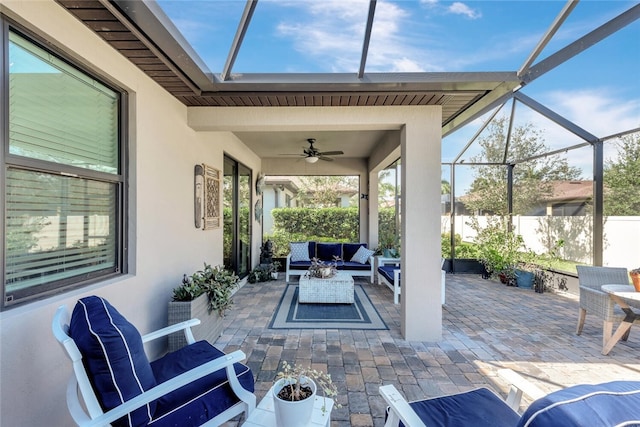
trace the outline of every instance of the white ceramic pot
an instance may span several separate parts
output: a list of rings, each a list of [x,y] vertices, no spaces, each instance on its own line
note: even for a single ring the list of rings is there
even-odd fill
[[[276,417],[276,425],[279,427],[298,427],[307,425],[311,419],[317,390],[315,382],[309,378],[303,377],[303,381],[307,382],[302,384],[307,384],[311,386],[313,393],[309,398],[299,401],[286,401],[277,397],[278,392],[286,385],[290,383],[285,379],[281,379],[276,382],[273,389],[274,408]]]

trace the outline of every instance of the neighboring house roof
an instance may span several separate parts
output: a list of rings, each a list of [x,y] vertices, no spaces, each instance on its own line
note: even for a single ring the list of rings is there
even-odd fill
[[[551,181],[551,195],[542,198],[541,201],[546,202],[558,202],[574,200],[590,200],[593,196],[593,181],[563,180],[556,181]],[[459,197],[455,199],[463,203],[477,200],[481,197],[476,193],[470,193]]]
[[[266,176],[264,181],[266,186],[281,186],[296,194],[299,192],[300,185],[300,181],[298,177],[292,176]]]
[[[551,183],[552,185],[552,192],[551,196],[545,198],[544,200],[550,202],[554,202],[572,200],[580,199],[583,200],[590,200],[593,196],[593,181],[555,181]]]

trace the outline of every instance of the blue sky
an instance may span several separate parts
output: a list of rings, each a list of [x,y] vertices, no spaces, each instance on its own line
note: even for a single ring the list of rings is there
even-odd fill
[[[365,72],[421,72],[514,71],[519,68],[565,5],[565,1],[457,1],[419,0],[388,1],[378,0]],[[368,0],[290,0],[274,1],[260,0],[233,69],[234,73],[297,72],[337,72],[356,73],[358,69],[368,8]],[[640,21],[636,21],[608,38],[534,81],[521,91],[594,134],[602,137],[640,126]],[[245,1],[189,0],[160,0],[159,4],[214,73],[222,72],[244,5]],[[596,1],[582,0],[537,60],[543,59],[638,3],[627,1]],[[443,145],[443,161],[451,161],[481,124],[481,119],[446,139]],[[547,137],[551,147],[581,142],[554,125],[549,125]],[[520,108],[521,120],[544,121],[538,115]]]

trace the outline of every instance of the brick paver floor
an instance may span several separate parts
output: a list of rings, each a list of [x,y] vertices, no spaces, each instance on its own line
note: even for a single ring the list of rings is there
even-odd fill
[[[588,315],[582,335],[575,335],[579,301],[575,295],[548,292],[539,294],[530,290],[508,287],[492,280],[484,280],[478,275],[447,275],[446,303],[443,309],[443,339],[438,342],[410,342],[403,339],[400,332],[400,305],[394,305],[392,292],[385,286],[364,284],[370,298],[390,329],[381,331],[372,330],[302,329],[274,330],[267,327],[285,287],[283,280],[246,285],[233,296],[235,304],[225,319],[225,331],[215,344],[224,351],[243,350],[256,379],[256,395],[259,402],[270,387],[282,361],[299,363],[330,372],[339,389],[338,401],[343,407],[332,411],[331,426],[383,426],[385,403],[378,394],[379,385],[392,383],[410,400],[459,392],[485,386],[505,396],[508,390],[506,384],[495,375],[497,370],[506,367],[515,370],[544,390],[551,391],[577,383],[593,383],[621,379],[640,379],[640,335],[632,330],[628,341],[618,343],[608,356],[601,355],[602,324],[597,318]]]

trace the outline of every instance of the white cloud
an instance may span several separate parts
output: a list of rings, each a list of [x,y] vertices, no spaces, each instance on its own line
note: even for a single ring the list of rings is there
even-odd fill
[[[460,2],[454,2],[449,6],[448,11],[451,13],[456,14],[463,15],[471,19],[477,19],[482,16],[480,12],[471,8],[464,3]]]
[[[614,89],[601,87],[572,91],[556,91],[547,95],[549,100],[549,107],[584,129],[599,137],[604,137],[640,126],[640,99],[622,99],[610,95]]]

